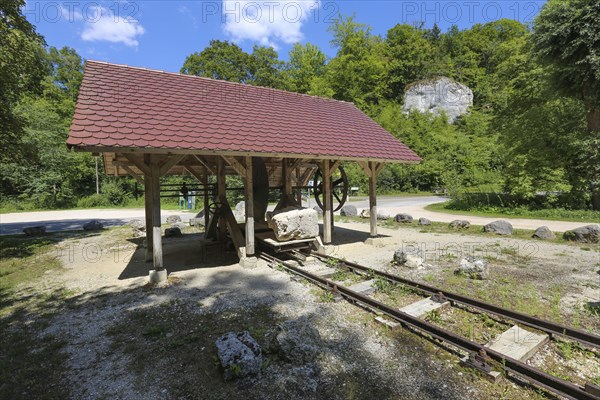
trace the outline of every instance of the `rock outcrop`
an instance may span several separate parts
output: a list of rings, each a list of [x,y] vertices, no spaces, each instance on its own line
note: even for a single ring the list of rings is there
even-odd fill
[[[394,218],[396,222],[403,223],[411,223],[413,222],[413,218],[411,215],[404,213],[399,213],[401,214],[397,214]]]
[[[409,86],[405,92],[403,110],[406,112],[416,110],[422,113],[430,112],[438,115],[445,113],[448,117],[449,122],[452,123],[460,116],[466,113],[469,107],[473,105],[473,93],[469,87],[445,77],[441,77],[437,79],[416,82]]]
[[[537,239],[548,240],[552,240],[556,238],[556,236],[547,226],[544,226],[537,228],[532,236],[533,238]]]
[[[221,364],[225,372],[225,380],[250,375],[255,375],[260,372],[263,362],[263,358],[261,348],[255,340],[247,331],[237,333],[233,332],[227,333],[216,340],[217,354]]]
[[[355,205],[345,205],[341,208],[340,213],[340,215],[345,216],[349,216],[353,217],[358,215],[358,211]]]
[[[458,272],[466,275],[472,278],[477,279],[487,279],[489,275],[489,266],[487,261],[483,259],[477,259],[471,256],[468,256],[461,259],[460,262]]]

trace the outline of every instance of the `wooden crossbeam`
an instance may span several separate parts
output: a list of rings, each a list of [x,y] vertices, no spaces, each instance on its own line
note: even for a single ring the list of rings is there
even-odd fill
[[[144,175],[151,175],[151,171],[149,166],[141,159],[132,154],[128,153],[123,153],[122,156],[123,156],[141,171],[142,171]]]
[[[231,157],[223,156],[223,158],[241,177],[245,177],[246,175],[246,169],[244,165],[234,157]]]
[[[160,166],[159,172],[161,176],[162,176],[168,173],[170,169],[180,162],[184,157],[187,157],[184,155],[172,155],[167,158]]]
[[[204,158],[198,155],[194,155],[194,158],[204,166],[211,175],[216,175],[215,171],[208,166],[208,164]]]
[[[141,176],[137,174],[127,165],[121,164],[120,166],[134,178],[138,183],[143,184],[144,184],[144,180]]]
[[[197,170],[194,170],[192,166],[188,164],[183,164],[184,168],[193,176],[198,180],[198,181],[203,182],[204,178],[204,176],[196,171]]]

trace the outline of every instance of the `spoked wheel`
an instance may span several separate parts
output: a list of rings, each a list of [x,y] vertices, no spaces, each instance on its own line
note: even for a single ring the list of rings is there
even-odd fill
[[[338,206],[332,211],[337,211],[342,208],[346,201],[348,196],[348,191],[349,187],[348,183],[348,179],[343,167],[339,166],[331,177],[331,192],[333,196],[338,202]],[[324,209],[323,200],[323,176],[321,170],[318,168],[313,179],[313,185],[314,197],[318,205],[322,209]]]

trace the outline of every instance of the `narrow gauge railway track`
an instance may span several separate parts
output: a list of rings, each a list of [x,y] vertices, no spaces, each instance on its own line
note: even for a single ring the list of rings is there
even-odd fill
[[[444,343],[449,344],[470,354],[471,364],[481,370],[489,372],[491,368],[485,360],[492,360],[496,362],[498,367],[536,386],[558,395],[575,400],[600,400],[600,397],[573,383],[549,374],[539,369],[495,351],[468,339],[399,310],[323,277],[311,273],[290,263],[263,252],[259,256],[267,261],[281,265],[289,271],[321,287],[332,291],[350,301],[368,309],[382,313],[404,325],[412,328]],[[354,269],[366,268],[362,272],[368,272],[372,269],[354,264]],[[349,267],[353,264],[339,259],[335,259]],[[593,335],[591,343],[598,344],[597,337]],[[441,292],[433,287],[426,286],[437,293]],[[321,254],[315,254],[322,259],[328,257]]]
[[[339,265],[359,273],[381,278],[394,283],[398,283],[412,288],[430,295],[441,295],[448,300],[457,304],[470,307],[482,312],[490,314],[506,319],[511,320],[544,332],[551,336],[556,335],[564,337],[594,348],[600,348],[600,336],[578,329],[541,319],[481,301],[465,296],[457,294],[425,284],[420,283],[341,259],[318,253],[312,254],[323,260],[331,259],[336,261]]]

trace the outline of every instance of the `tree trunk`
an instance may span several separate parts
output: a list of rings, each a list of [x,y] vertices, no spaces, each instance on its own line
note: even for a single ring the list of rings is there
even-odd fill
[[[588,109],[587,118],[587,125],[588,131],[592,132],[595,131],[600,131],[600,108],[596,107],[594,108],[590,108]]]
[[[600,133],[600,107],[589,107],[587,115],[587,126],[588,130],[593,136],[596,132]],[[593,210],[600,210],[600,188],[598,185],[594,185],[591,202]]]

